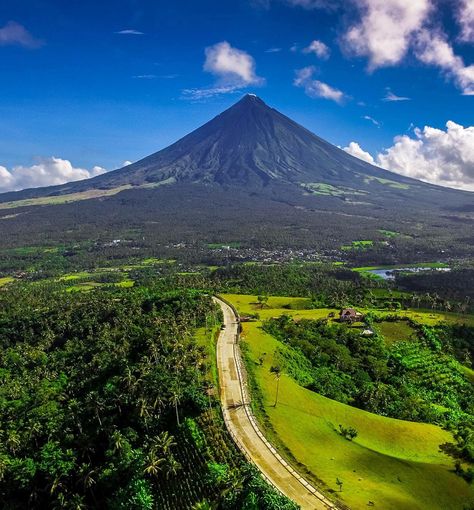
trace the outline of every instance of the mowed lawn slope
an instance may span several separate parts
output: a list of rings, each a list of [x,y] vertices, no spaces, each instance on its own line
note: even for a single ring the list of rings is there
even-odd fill
[[[337,478],[343,482],[340,498],[352,509],[364,509],[372,506],[386,510],[417,509],[461,510],[474,499],[474,494],[466,482],[452,472],[452,461],[439,451],[438,445],[453,439],[449,433],[433,425],[408,422],[379,416],[333,401],[299,386],[294,380],[284,374],[281,379],[278,405],[274,407],[276,380],[269,370],[273,363],[273,353],[281,343],[260,329],[260,322],[243,323],[242,339],[248,346],[248,356],[255,379],[263,398],[263,410],[268,418],[267,426],[270,438],[288,448],[292,456],[330,489],[338,492]],[[270,298],[266,309],[260,310],[255,296],[223,296],[233,303],[241,313],[259,313],[262,318],[276,316],[284,312],[292,315],[318,318],[325,317],[330,310],[289,310],[283,307],[289,306],[293,307],[304,306],[304,300],[292,298]],[[339,424],[358,430],[358,437],[352,442],[345,439],[337,431]],[[257,361],[263,356],[264,361],[261,367]]]

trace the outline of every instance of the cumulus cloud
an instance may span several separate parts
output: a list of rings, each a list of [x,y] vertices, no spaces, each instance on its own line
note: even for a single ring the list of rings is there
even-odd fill
[[[409,101],[411,98],[403,96],[399,96],[392,92],[390,88],[387,88],[386,94],[384,98],[382,98],[382,101],[389,102]]]
[[[344,37],[344,42],[347,49],[359,56],[366,56],[369,60],[369,69],[373,70],[380,67],[398,64],[406,54],[417,31],[421,29],[431,10],[431,0],[354,0],[360,12],[360,21],[350,27]]]
[[[99,175],[107,171],[99,166],[95,166],[90,170],[73,167],[70,161],[54,157],[40,159],[37,164],[30,166],[16,166],[9,170],[5,166],[0,166],[0,192],[13,191],[29,188],[63,184],[67,182],[85,179]]]
[[[457,20],[461,28],[460,39],[461,41],[470,42],[474,42],[474,0],[459,0],[458,7],[456,15]]]
[[[243,85],[259,84],[263,80],[256,75],[255,67],[255,62],[252,56],[242,50],[232,47],[227,41],[223,41],[205,49],[206,59],[203,67],[204,70],[212,73],[227,82]]]
[[[27,31],[25,27],[14,21],[8,21],[4,27],[0,28],[0,46],[15,45],[30,49],[35,49],[43,46],[44,42],[34,37],[31,33]]]
[[[318,58],[325,59],[329,58],[330,50],[326,44],[321,41],[317,40],[313,40],[307,47],[303,49],[303,53],[309,54],[310,53],[314,53]]]
[[[376,164],[371,154],[363,150],[357,142],[350,142],[349,146],[344,147],[343,150],[355,157],[356,157],[367,162],[371,164]]]
[[[256,74],[256,64],[254,58],[245,51],[232,47],[227,41],[223,41],[205,49],[205,61],[203,67],[204,70],[216,76],[217,82],[213,87],[201,89],[187,89],[183,91],[183,96],[195,99],[201,99],[211,97],[220,94],[236,92],[251,85],[260,85],[264,83],[264,79],[260,77]]]
[[[342,91],[327,84],[321,81],[312,79],[316,69],[314,66],[308,66],[306,67],[295,71],[295,77],[293,83],[295,86],[303,88],[305,92],[309,97],[318,98],[322,98],[334,101],[338,103],[342,103],[346,97]]]
[[[403,175],[435,184],[474,191],[474,126],[464,127],[452,121],[447,121],[445,130],[426,126],[422,129],[415,128],[413,137],[402,135],[394,138],[394,144],[374,158],[360,147],[356,142],[352,142],[343,150],[366,161]]]
[[[465,95],[474,95],[474,65],[466,66],[462,58],[454,53],[453,48],[447,40],[445,35],[440,31],[436,31],[422,30],[418,35],[415,52],[419,60],[425,64],[438,67],[454,79],[455,82]]]
[[[342,39],[343,47],[350,53],[368,58],[368,67],[371,72],[377,68],[398,65],[410,50],[421,63],[440,68],[465,95],[474,95],[474,65],[466,65],[461,57],[455,54],[452,46],[443,30],[432,21],[437,3],[433,0],[353,0],[359,11],[359,20],[348,28]],[[474,0],[460,0],[457,12],[457,18],[461,28],[460,39],[467,42],[474,41]],[[386,100],[399,101],[395,95],[388,93]]]

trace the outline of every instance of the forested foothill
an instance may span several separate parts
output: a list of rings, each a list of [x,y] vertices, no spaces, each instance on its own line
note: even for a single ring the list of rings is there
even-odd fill
[[[68,259],[53,249],[39,251],[25,249],[2,261],[25,261],[24,268],[0,272],[0,499],[2,508],[101,508],[124,509],[239,508],[292,509],[297,507],[274,491],[244,459],[225,430],[218,401],[215,344],[221,318],[210,297],[220,293],[252,294],[260,297],[253,312],[254,318],[264,313],[269,296],[294,296],[288,310],[335,310],[333,317],[294,321],[290,316],[266,317],[262,328],[291,349],[280,355],[281,369],[311,391],[383,416],[440,425],[453,433],[454,441],[439,446],[452,460],[453,470],[471,484],[473,452],[473,410],[472,371],[474,325],[467,281],[473,276],[468,262],[453,267],[449,275],[434,271],[387,280],[372,277],[350,265],[325,262],[277,264],[245,263],[213,266],[152,257],[123,263],[127,253],[101,267],[86,264],[80,271],[67,271],[58,261]],[[361,336],[361,324],[338,324],[337,310],[351,305],[364,312],[364,326],[374,334]],[[436,285],[444,277],[442,290]]]

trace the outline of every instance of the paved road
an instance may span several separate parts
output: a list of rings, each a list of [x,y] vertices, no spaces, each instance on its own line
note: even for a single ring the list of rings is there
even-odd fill
[[[225,328],[220,334],[217,346],[217,362],[219,375],[220,395],[225,422],[229,431],[239,447],[248,459],[256,465],[262,474],[274,487],[300,505],[302,509],[317,510],[337,507],[298,474],[277,452],[266,439],[260,430],[248,406],[249,400],[247,390],[246,379],[242,364],[238,343],[238,326],[237,319],[231,307],[220,299],[214,298],[215,302],[219,304],[223,312]]]

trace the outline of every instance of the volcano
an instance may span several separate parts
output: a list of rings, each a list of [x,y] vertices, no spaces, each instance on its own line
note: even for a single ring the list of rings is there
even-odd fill
[[[352,156],[315,135],[289,118],[267,105],[255,95],[247,94],[233,106],[172,145],[126,167],[86,180],[63,185],[0,195],[0,200],[6,200],[82,192],[94,189],[108,190],[125,186],[136,187],[180,183],[218,184],[243,187],[248,190],[261,189],[274,183],[299,186],[323,194],[334,189],[334,194],[345,195],[373,190],[415,190],[419,192],[431,192],[440,188],[378,168]]]
[[[11,247],[29,243],[65,246],[92,239],[129,239],[136,249],[155,255],[169,256],[166,246],[192,246],[201,253],[210,244],[234,242],[251,250],[273,248],[324,250],[332,256],[345,250],[344,256],[358,256],[351,243],[358,240],[370,241],[379,264],[383,253],[386,261],[425,259],[432,260],[448,252],[464,256],[470,254],[474,243],[474,194],[428,184],[381,169],[356,158],[322,139],[265,103],[254,95],[248,94],[230,108],[172,145],[130,165],[90,179],[57,186],[0,194],[0,233],[5,244]]]

